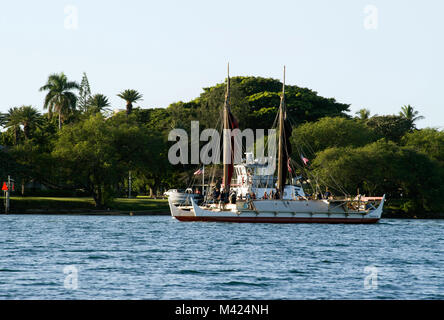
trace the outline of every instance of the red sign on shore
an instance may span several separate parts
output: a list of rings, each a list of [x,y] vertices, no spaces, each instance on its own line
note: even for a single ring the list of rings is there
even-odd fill
[[[8,187],[6,182],[3,183],[2,191],[8,191]]]

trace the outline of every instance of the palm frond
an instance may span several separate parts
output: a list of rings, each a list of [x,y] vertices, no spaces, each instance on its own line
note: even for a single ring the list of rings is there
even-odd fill
[[[143,97],[144,96],[137,91],[132,89],[128,89],[116,95],[119,97],[123,99],[128,103],[131,103],[136,102],[140,100],[142,100]]]

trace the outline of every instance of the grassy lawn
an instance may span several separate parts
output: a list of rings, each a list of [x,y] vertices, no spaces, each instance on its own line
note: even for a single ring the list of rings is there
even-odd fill
[[[134,199],[122,198],[117,198],[115,201],[115,205],[114,209],[123,210],[158,210],[160,209],[165,210],[169,210],[168,201],[165,199],[150,199],[146,197],[138,197]]]
[[[90,210],[95,210],[93,199],[88,197],[11,197],[11,209],[16,210],[24,209],[65,210],[79,210],[83,209]],[[147,210],[145,211],[164,210],[168,210],[168,204],[167,200],[159,199],[151,199],[144,197],[131,199],[123,198],[116,198],[111,209],[115,210],[130,211]]]

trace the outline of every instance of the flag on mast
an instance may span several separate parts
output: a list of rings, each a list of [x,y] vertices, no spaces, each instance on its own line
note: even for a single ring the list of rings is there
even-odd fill
[[[304,165],[308,165],[307,164],[309,161],[309,159],[308,159],[301,154],[301,160],[303,161]]]
[[[288,158],[287,162],[287,166],[288,172],[292,173],[292,170],[290,164],[291,158]]]
[[[194,175],[201,175],[203,173],[203,169],[201,168],[198,169],[198,170],[194,172]]]

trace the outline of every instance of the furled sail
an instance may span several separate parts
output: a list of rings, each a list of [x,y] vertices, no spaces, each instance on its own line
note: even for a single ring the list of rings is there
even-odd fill
[[[292,128],[288,118],[285,109],[284,114],[284,135],[283,144],[284,144],[283,148],[284,150],[282,163],[283,163],[283,170],[282,180],[285,187],[285,183],[290,170],[290,158],[292,151],[291,142],[290,140],[292,132]]]
[[[284,74],[283,87],[280,104],[279,111],[279,138],[278,171],[278,176],[277,189],[281,199],[284,195],[283,193],[284,191],[285,185],[289,171],[289,158],[292,151],[290,139],[291,138],[292,128],[286,113],[285,96],[285,66],[284,69]]]
[[[228,67],[227,87],[226,91],[224,107],[223,146],[224,144],[223,153],[223,160],[224,168],[223,183],[225,191],[229,193],[234,166],[234,158],[235,146],[234,137],[231,133],[231,131],[239,127],[238,122],[231,112],[230,105],[230,88],[229,65]]]
[[[234,161],[235,147],[235,143],[234,139],[235,139],[234,135],[231,135],[230,143],[231,145],[231,160],[228,166],[228,170],[227,183],[227,190],[229,190],[234,168]],[[233,130],[239,128],[238,122],[236,118],[233,115],[229,109],[228,113],[230,130]]]

